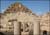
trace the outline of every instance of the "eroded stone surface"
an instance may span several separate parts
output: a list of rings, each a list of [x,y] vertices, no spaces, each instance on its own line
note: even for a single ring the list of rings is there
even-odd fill
[[[4,13],[0,15],[0,25],[2,25],[3,28],[0,28],[1,31],[7,31],[7,32],[10,32],[14,30],[14,23],[12,22],[14,19],[17,20],[18,22],[21,22],[21,29],[23,29],[23,31],[20,32],[30,32],[30,31],[33,31],[34,25],[35,23],[40,23],[40,30],[42,34],[44,30],[49,32],[50,31],[50,12],[43,15],[41,16],[38,16],[36,14],[32,13],[33,12],[21,4],[19,3],[12,4],[8,9],[6,9],[6,11]],[[12,21],[10,21],[11,19]],[[9,21],[10,21],[10,22]]]

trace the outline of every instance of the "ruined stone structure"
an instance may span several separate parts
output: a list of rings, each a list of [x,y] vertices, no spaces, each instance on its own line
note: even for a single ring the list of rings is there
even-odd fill
[[[14,3],[16,4],[12,4],[9,8],[8,6],[8,10],[7,8],[4,13],[0,14],[0,32],[4,31],[2,32],[6,31],[4,32],[14,32],[14,35],[39,35],[48,34],[49,35],[50,29],[50,12],[45,14],[41,16],[37,16],[36,14],[32,13],[33,12],[20,3]]]
[[[44,14],[41,19],[40,23],[40,27],[42,32],[46,31],[47,32],[48,31],[47,35],[48,33],[49,35],[50,27],[50,12],[49,12],[45,14]]]

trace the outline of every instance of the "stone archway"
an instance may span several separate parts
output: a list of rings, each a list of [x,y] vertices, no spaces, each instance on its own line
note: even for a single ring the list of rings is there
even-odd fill
[[[47,30],[43,31],[43,35],[47,35],[47,31],[45,31]]]

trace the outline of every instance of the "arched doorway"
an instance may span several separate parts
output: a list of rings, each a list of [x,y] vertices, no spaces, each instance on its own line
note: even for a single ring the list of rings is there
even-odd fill
[[[47,35],[47,31],[43,31],[43,35]]]

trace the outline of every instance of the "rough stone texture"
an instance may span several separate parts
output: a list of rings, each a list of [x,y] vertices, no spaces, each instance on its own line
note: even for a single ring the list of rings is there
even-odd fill
[[[2,25],[2,28],[0,28],[1,31],[5,31],[10,32],[12,31],[12,33],[14,29],[14,25],[12,21],[9,20],[12,20],[17,19],[18,22],[21,22],[21,29],[23,29],[23,31],[21,31],[22,33],[24,31],[27,32],[33,31],[34,25],[35,22],[39,23],[36,21],[39,21],[40,25],[40,33],[41,31],[42,35],[44,30],[49,32],[50,30],[50,12],[45,14],[41,16],[37,16],[36,14],[32,13],[33,12],[21,4],[20,3],[16,3],[14,4],[13,4],[7,9],[6,10],[2,15],[1,13],[0,19],[1,23],[0,21],[0,25]],[[9,21],[10,21],[10,22],[9,23]],[[24,27],[24,25],[25,25],[25,26]],[[30,34],[30,33],[29,32],[29,34]]]

